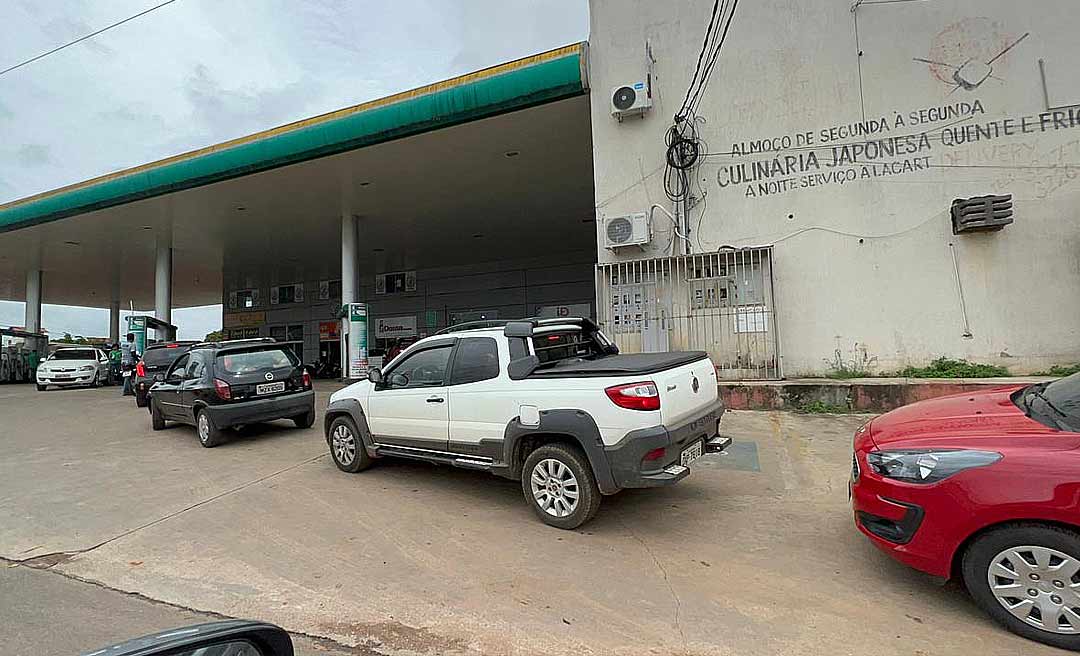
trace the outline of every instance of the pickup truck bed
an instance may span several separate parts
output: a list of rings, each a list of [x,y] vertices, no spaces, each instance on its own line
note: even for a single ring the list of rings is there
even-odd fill
[[[649,353],[609,355],[593,359],[564,360],[537,370],[531,374],[529,378],[599,377],[645,375],[657,373],[706,359],[707,353],[700,351]]]

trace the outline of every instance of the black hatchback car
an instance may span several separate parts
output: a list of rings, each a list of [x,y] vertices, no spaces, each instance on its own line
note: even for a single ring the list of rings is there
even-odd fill
[[[155,382],[149,391],[149,403],[153,430],[162,430],[168,420],[194,425],[203,447],[212,447],[222,443],[225,428],[285,418],[291,419],[300,428],[310,428],[315,422],[315,396],[310,375],[290,348],[273,340],[242,340],[196,344],[172,364],[167,373],[155,376]]]
[[[155,375],[166,373],[171,365],[197,342],[193,341],[179,341],[148,345],[145,350],[131,375],[133,376],[132,385],[135,395],[136,405],[141,408],[148,405],[148,390],[154,382]]]

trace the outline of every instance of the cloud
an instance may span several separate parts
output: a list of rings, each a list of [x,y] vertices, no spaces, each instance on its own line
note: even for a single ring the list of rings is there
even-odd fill
[[[91,27],[87,22],[66,16],[62,16],[50,20],[42,27],[42,31],[55,39],[57,46],[87,35],[100,28]],[[92,38],[80,43],[95,53],[109,55],[116,52],[112,49],[105,45],[103,40],[96,40]]]
[[[34,167],[43,166],[51,162],[51,150],[48,145],[35,143],[22,145],[16,151],[15,156],[18,163],[23,166]]]

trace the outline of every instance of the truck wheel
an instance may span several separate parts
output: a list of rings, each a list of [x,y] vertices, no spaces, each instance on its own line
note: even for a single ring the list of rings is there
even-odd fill
[[[292,419],[297,428],[304,429],[310,428],[314,425],[316,417],[314,409],[312,409],[305,413],[294,417]]]
[[[163,414],[156,403],[151,402],[150,407],[150,411],[152,422],[152,429],[155,431],[159,431],[164,429],[166,425]]]
[[[371,460],[365,449],[361,434],[352,419],[347,416],[339,416],[332,421],[329,432],[329,446],[331,455],[335,464],[340,470],[350,473],[356,473],[370,466]]]
[[[1055,526],[1032,524],[1007,526],[984,534],[969,546],[963,557],[962,572],[965,585],[978,605],[996,621],[1010,631],[1026,638],[1067,650],[1080,651],[1080,534]]]
[[[549,444],[540,447],[531,452],[524,464],[522,471],[522,488],[527,501],[539,518],[549,525],[564,529],[574,529],[592,519],[599,510],[601,496],[594,475],[583,453],[577,448],[563,444]]]
[[[215,426],[207,411],[205,409],[197,411],[196,420],[196,426],[197,432],[201,445],[207,448],[211,448],[220,444],[223,440],[221,431]]]

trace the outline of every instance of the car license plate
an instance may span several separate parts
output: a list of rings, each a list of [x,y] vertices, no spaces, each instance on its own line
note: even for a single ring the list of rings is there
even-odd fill
[[[689,447],[682,451],[680,459],[680,464],[683,466],[687,466],[702,456],[702,448],[703,442],[699,440]]]
[[[125,377],[130,377],[132,373],[132,371],[131,370],[127,370],[122,372],[122,376]]]
[[[257,395],[272,394],[272,393],[283,392],[285,389],[285,382],[276,382],[274,383],[257,384],[256,391]]]

